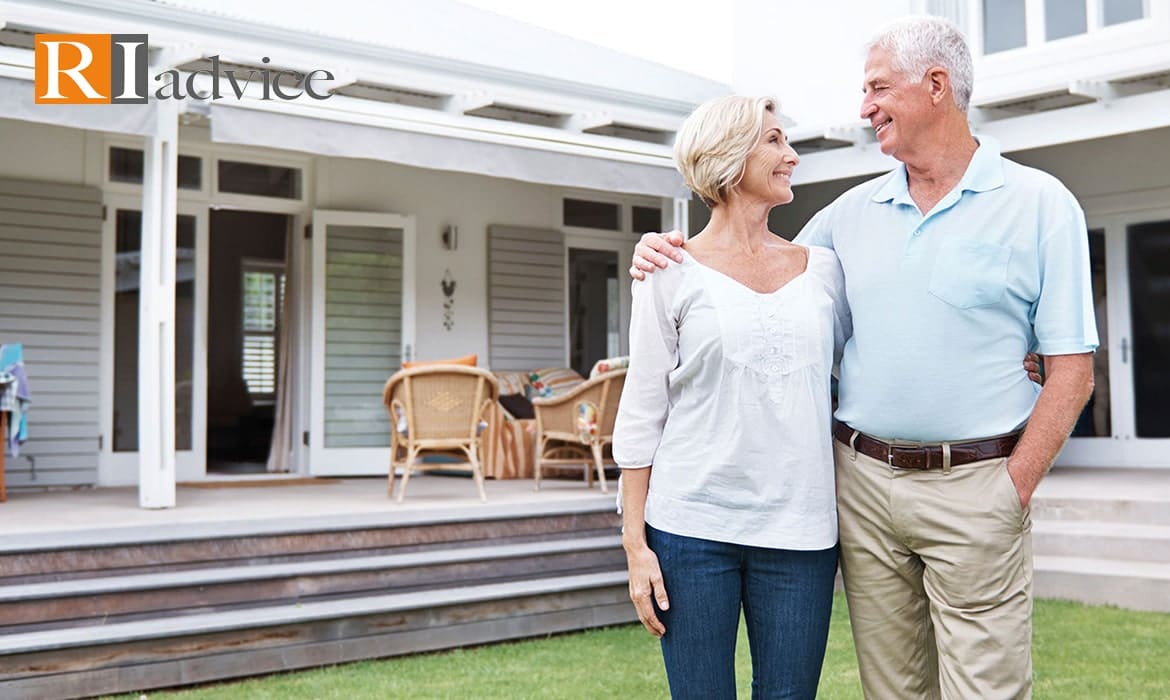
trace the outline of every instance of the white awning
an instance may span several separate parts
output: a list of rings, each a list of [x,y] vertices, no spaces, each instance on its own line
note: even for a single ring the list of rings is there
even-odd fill
[[[328,156],[372,159],[431,169],[469,173],[550,185],[674,198],[690,198],[690,192],[673,166],[629,162],[598,156],[586,155],[410,131],[388,127],[213,104],[211,108],[211,140],[217,142],[299,151]]]
[[[116,105],[108,104],[86,105],[60,105],[34,104],[34,84],[30,81],[0,76],[0,118],[40,123],[81,129],[140,135],[154,134],[156,120],[154,102],[144,105]]]

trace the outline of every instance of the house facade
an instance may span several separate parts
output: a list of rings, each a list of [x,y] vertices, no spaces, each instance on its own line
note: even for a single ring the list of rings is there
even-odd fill
[[[687,226],[690,199],[669,158],[673,132],[694,106],[731,88],[455,3],[330,3],[290,9],[279,3],[247,3],[227,14],[190,2],[0,2],[0,343],[22,343],[34,402],[22,455],[6,462],[10,488],[138,485],[142,507],[174,506],[175,484],[225,473],[280,471],[312,475],[385,474],[390,430],[379,396],[383,382],[404,361],[478,354],[480,366],[504,370],[568,365],[586,371],[596,359],[624,352],[630,302],[624,269],[641,231]],[[147,104],[63,104],[34,100],[38,35],[146,35]],[[55,59],[62,71],[83,61],[68,44]]]
[[[729,92],[779,94],[800,157],[796,202],[773,211],[773,229],[793,234],[822,206],[853,185],[893,167],[857,114],[863,42],[880,23],[907,13],[939,13],[965,28],[976,56],[974,131],[997,138],[1009,158],[1053,172],[1075,193],[1088,214],[1097,314],[1103,341],[1095,395],[1058,465],[1170,468],[1170,171],[1160,165],[1170,138],[1170,0],[888,0],[880,4],[735,2],[736,77],[728,86],[603,49],[456,3],[369,3],[353,0],[291,8],[264,0],[224,11],[199,2],[0,0],[0,343],[22,343],[34,398],[29,441],[6,469],[11,488],[137,485],[143,507],[173,506],[175,483],[256,470],[316,475],[383,474],[390,438],[379,387],[404,359],[435,359],[476,353],[481,366],[503,371],[569,365],[585,372],[595,359],[624,352],[630,302],[624,267],[640,232],[661,228],[699,229],[706,217],[673,170],[669,145],[682,119],[703,100]],[[36,34],[147,35],[148,104],[36,104]],[[326,98],[305,94],[309,73]]]
[[[975,56],[975,85],[970,116],[974,132],[996,138],[1008,158],[1053,173],[1075,194],[1087,214],[1096,313],[1102,344],[1096,358],[1097,388],[1057,466],[1170,468],[1170,171],[1162,163],[1170,148],[1170,6],[1167,0],[901,0],[865,4],[839,1],[783,5],[746,0],[736,4],[736,91],[777,95],[795,123],[789,136],[803,159],[794,176],[796,200],[773,212],[773,230],[795,234],[813,214],[845,190],[897,165],[879,150],[868,124],[859,118],[864,42],[885,22],[905,14],[936,14],[955,21],[966,33]],[[815,27],[833,27],[832,44],[817,44]]]

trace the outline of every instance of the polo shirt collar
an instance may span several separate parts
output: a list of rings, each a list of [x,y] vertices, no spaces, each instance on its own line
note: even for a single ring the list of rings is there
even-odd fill
[[[1004,180],[1000,146],[996,139],[986,136],[975,136],[979,145],[966,171],[957,188],[960,194],[965,191],[984,192],[1003,186]],[[905,164],[899,164],[898,168],[886,175],[884,181],[872,197],[872,201],[880,203],[892,202],[914,206],[908,187],[907,170]]]

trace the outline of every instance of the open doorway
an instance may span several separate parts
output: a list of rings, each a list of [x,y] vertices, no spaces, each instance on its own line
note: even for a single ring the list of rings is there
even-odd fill
[[[272,442],[287,269],[287,251],[293,217],[282,214],[229,210],[213,210],[210,217],[209,274],[207,445],[207,473],[264,473]]]
[[[621,326],[617,252],[609,250],[583,249],[570,247],[568,251],[570,346],[570,366],[583,376],[587,376],[596,361],[621,354]]]

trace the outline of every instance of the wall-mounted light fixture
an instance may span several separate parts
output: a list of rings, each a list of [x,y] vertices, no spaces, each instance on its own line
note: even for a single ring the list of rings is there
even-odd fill
[[[448,225],[442,230],[441,237],[441,244],[444,249],[453,251],[457,249],[458,241],[458,227],[454,225]]]

